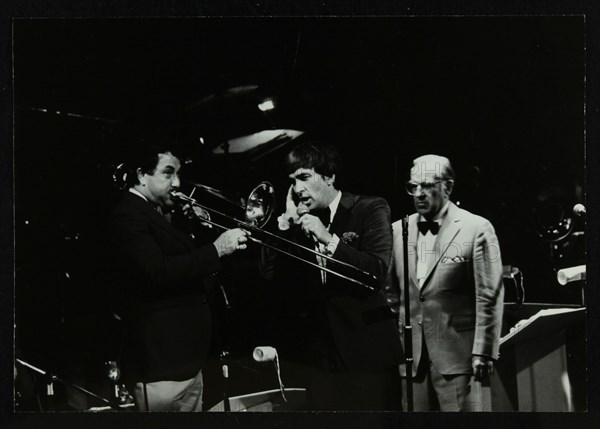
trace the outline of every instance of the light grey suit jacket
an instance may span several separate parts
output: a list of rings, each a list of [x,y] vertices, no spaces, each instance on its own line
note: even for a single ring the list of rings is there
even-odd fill
[[[503,308],[502,266],[499,244],[494,229],[489,221],[460,208],[451,202],[436,239],[434,253],[428,252],[434,258],[421,288],[419,288],[416,273],[418,231],[417,227],[418,213],[409,217],[408,248],[411,322],[413,327],[412,337],[414,362],[412,371],[415,375],[422,353],[422,341],[426,341],[427,349],[431,360],[436,369],[443,374],[468,374],[472,372],[471,355],[482,355],[497,359],[499,355],[499,342]],[[393,258],[385,288],[389,301],[397,304],[395,311],[399,312],[400,333],[403,341],[404,312],[403,293],[404,273],[402,231],[402,220],[393,223],[394,243]],[[401,372],[405,376],[405,365],[401,365]]]

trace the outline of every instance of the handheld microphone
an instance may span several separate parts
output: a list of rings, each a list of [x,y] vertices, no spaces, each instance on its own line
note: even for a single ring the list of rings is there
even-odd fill
[[[310,212],[309,208],[304,204],[300,203],[297,208],[297,215],[300,217]],[[314,243],[318,246],[319,242],[316,236],[312,233],[310,233],[311,238],[312,238]]]
[[[300,203],[297,208],[297,215],[300,217],[310,212],[309,208],[303,203]]]

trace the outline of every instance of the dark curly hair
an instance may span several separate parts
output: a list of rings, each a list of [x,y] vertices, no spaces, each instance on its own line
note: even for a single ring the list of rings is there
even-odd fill
[[[284,162],[284,166],[285,170],[288,175],[293,173],[300,168],[305,168],[307,169],[314,168],[315,172],[323,176],[332,177],[334,174],[339,175],[342,169],[342,163],[341,158],[338,152],[333,146],[321,144],[317,142],[305,142],[291,151],[287,156]]]
[[[139,184],[137,173],[138,168],[144,173],[153,174],[159,161],[159,154],[170,153],[177,158],[180,158],[169,146],[155,144],[141,146],[123,163],[118,166],[113,174],[113,181],[115,186],[119,189],[127,189]]]

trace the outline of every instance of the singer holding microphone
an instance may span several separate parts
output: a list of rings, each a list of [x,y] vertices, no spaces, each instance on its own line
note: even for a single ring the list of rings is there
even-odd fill
[[[307,331],[308,363],[312,369],[307,388],[309,407],[314,410],[399,410],[401,401],[400,379],[397,368],[403,357],[393,315],[380,289],[386,275],[392,251],[392,235],[389,206],[383,198],[357,195],[339,190],[336,184],[341,164],[339,154],[332,146],[309,142],[292,149],[285,161],[285,168],[292,183],[287,194],[286,212],[278,218],[279,229],[290,235],[295,242],[314,249],[337,260],[353,265],[375,276],[373,288],[367,288],[313,267],[297,264],[293,267],[297,280],[303,284],[297,290],[307,307],[304,324]],[[311,255],[321,266],[332,263],[316,255]]]

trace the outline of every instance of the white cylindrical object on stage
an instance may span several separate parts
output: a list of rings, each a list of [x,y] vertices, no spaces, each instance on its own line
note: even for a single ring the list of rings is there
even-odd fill
[[[585,280],[586,276],[586,265],[581,265],[559,270],[557,274],[557,280],[561,285],[565,285],[570,282],[575,281],[581,280]]]
[[[272,347],[268,346],[263,346],[259,347],[256,347],[253,352],[253,357],[255,361],[260,362],[272,361],[276,359],[277,353],[276,349]]]

